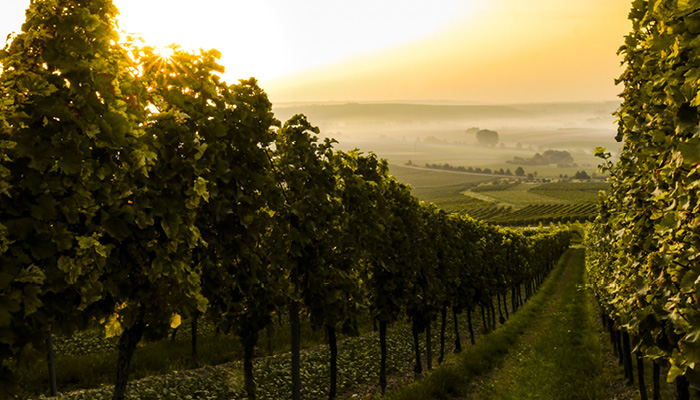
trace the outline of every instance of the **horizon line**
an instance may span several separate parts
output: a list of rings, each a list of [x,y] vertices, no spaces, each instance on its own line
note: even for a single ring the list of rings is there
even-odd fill
[[[297,100],[289,100],[273,102],[273,107],[282,105],[287,106],[314,105],[352,105],[357,104],[362,105],[381,104],[414,105],[452,105],[497,106],[534,105],[563,104],[584,104],[611,103],[622,102],[622,99],[616,99],[584,100],[568,100],[536,101],[503,101],[505,102],[489,101],[455,100],[429,100],[425,99],[421,100],[401,100],[397,99],[393,100]]]

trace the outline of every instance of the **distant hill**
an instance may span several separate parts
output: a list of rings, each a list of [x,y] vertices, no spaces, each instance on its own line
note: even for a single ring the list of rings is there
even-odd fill
[[[305,105],[286,107],[275,107],[275,114],[282,116],[291,116],[298,113],[303,113],[312,119],[327,120],[372,120],[376,119],[387,120],[394,122],[411,121],[457,120],[470,119],[476,117],[521,118],[525,116],[524,112],[507,106],[473,105],[434,105],[412,104],[366,104],[351,103],[347,104],[319,105]]]
[[[587,116],[591,118],[597,118],[612,119],[611,114],[619,106],[619,102],[549,103],[516,104],[508,105],[483,105],[479,104],[457,105],[386,103],[309,104],[278,105],[273,109],[279,119],[285,120],[295,114],[302,113],[308,116],[312,123],[338,122],[343,121],[351,123],[368,123],[374,121],[386,123],[429,123],[437,121],[473,121],[497,119],[502,120],[521,120],[549,118],[554,115],[561,116]]]

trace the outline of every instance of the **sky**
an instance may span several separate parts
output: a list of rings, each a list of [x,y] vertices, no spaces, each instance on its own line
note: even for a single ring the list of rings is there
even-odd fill
[[[622,71],[616,51],[631,28],[627,15],[630,8],[630,0],[430,0],[196,0],[113,0],[120,10],[119,27],[127,32],[141,34],[147,43],[160,46],[176,43],[186,49],[215,48],[222,52],[221,62],[226,68],[225,79],[232,83],[243,78],[256,77],[273,102],[380,101],[418,101],[495,103],[615,100],[621,89],[613,84]],[[1,0],[0,36],[20,29],[29,0]]]

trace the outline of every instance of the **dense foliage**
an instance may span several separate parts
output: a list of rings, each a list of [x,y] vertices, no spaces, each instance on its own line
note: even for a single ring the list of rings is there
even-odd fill
[[[486,129],[476,131],[476,138],[479,144],[483,146],[493,147],[497,145],[499,140],[498,132]]]
[[[413,321],[414,340],[446,306],[472,309],[477,303],[494,310],[492,296],[504,297],[507,290],[525,284],[529,294],[568,246],[568,231],[556,230],[530,235],[489,226],[418,203],[407,188],[388,175],[387,164],[372,154],[334,151],[332,140],[319,143],[316,129],[300,114],[282,125],[271,114],[271,104],[253,78],[231,86],[219,79],[218,51],[191,54],[178,49],[168,58],[132,39],[121,40],[115,30],[116,9],[109,0],[48,0],[32,2],[23,29],[1,53],[0,98],[0,271],[0,391],[10,390],[17,364],[41,356],[53,330],[69,335],[100,323],[108,336],[119,336],[115,399],[124,398],[131,357],[141,339],[161,339],[184,318],[194,320],[204,312],[224,331],[234,331],[244,343],[245,388],[249,398],[255,398],[252,359],[258,333],[270,324],[272,314],[288,309],[293,331],[301,313],[309,314],[313,325],[327,329],[331,350],[331,398],[335,390],[335,327],[351,330],[360,314],[367,311],[383,325],[407,314]],[[292,385],[299,398],[298,334],[293,340]],[[382,346],[383,369],[387,343]]]
[[[542,154],[536,153],[533,157],[525,159],[521,157],[516,156],[511,160],[505,161],[510,164],[523,165],[543,165],[556,164],[561,166],[573,164],[574,163],[574,159],[568,151],[562,150],[545,150]]]
[[[700,308],[698,304],[700,238],[698,208],[700,204],[700,58],[700,2],[671,0],[634,0],[630,14],[633,28],[620,50],[627,68],[618,81],[624,84],[623,103],[618,112],[618,140],[624,140],[624,146],[618,162],[607,161],[603,168],[611,173],[609,195],[601,197],[599,214],[588,236],[588,267],[591,281],[606,314],[618,328],[633,335],[632,347],[657,363],[668,367],[668,382],[676,381],[682,398],[687,398],[689,390],[700,391]],[[603,148],[597,152],[607,158]]]

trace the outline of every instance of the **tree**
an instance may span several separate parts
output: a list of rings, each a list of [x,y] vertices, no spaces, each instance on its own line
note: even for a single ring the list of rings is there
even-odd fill
[[[3,266],[0,287],[0,355],[4,378],[9,376],[7,360],[11,358],[21,361],[36,354],[36,349],[42,349],[47,329],[69,333],[110,312],[95,303],[108,297],[109,283],[104,279],[108,261],[112,256],[122,219],[131,209],[128,199],[135,190],[136,180],[145,178],[149,156],[147,145],[138,137],[143,133],[138,127],[143,105],[135,79],[128,71],[135,66],[126,55],[127,49],[118,44],[114,29],[116,9],[109,0],[67,3],[57,0],[31,3],[22,32],[0,53],[2,72],[0,79],[0,146],[5,151],[1,159],[0,223],[5,229],[4,241],[0,241],[0,262]],[[3,382],[2,389],[10,387]]]
[[[525,172],[523,168],[519,166],[515,171],[515,176],[517,176],[521,177],[525,176]]]
[[[222,95],[214,100],[223,106],[211,111],[216,111],[211,120],[221,122],[222,126],[211,126],[206,140],[207,148],[200,158],[205,164],[214,166],[202,174],[208,185],[209,199],[199,206],[197,226],[207,244],[196,253],[196,259],[203,267],[203,292],[210,303],[208,314],[222,332],[233,332],[240,338],[243,348],[244,384],[249,399],[255,399],[255,388],[252,362],[259,332],[271,323],[271,314],[283,304],[286,288],[284,263],[275,257],[280,251],[281,226],[273,219],[273,211],[280,208],[283,201],[268,154],[274,134],[270,128],[279,123],[274,119],[268,97],[253,78],[231,86],[219,85],[216,90]]]
[[[319,144],[317,136],[318,128],[311,125],[304,115],[295,115],[286,122],[277,135],[273,160],[280,182],[284,189],[285,203],[276,213],[279,223],[284,225],[282,241],[284,250],[280,252],[284,257],[284,267],[289,277],[290,290],[289,305],[292,345],[292,398],[296,400],[300,399],[300,328],[299,321],[300,305],[305,304],[308,308],[314,303],[328,273],[327,263],[331,257],[333,230],[338,218],[338,198],[336,180],[332,162],[333,158],[332,142],[329,138]]]
[[[331,161],[334,167],[340,207],[336,213],[339,219],[327,237],[333,250],[328,261],[329,268],[314,278],[320,283],[314,286],[314,300],[307,304],[311,314],[312,323],[323,326],[326,330],[330,352],[330,378],[329,399],[335,398],[337,387],[337,339],[336,332],[339,327],[347,332],[356,333],[357,319],[362,311],[366,310],[366,289],[362,284],[367,273],[365,266],[382,234],[381,217],[377,203],[381,198],[380,189],[388,178],[388,167],[385,160],[380,160],[372,153],[366,156],[356,151],[346,152],[336,151]]]
[[[562,150],[546,150],[542,155],[545,160],[550,164],[555,164],[568,165],[573,164],[575,160],[568,151]]]
[[[407,291],[407,282],[408,278],[404,261],[411,262],[409,254],[412,246],[406,226],[413,224],[418,204],[417,199],[410,195],[410,189],[391,177],[380,187],[381,195],[378,204],[378,215],[382,216],[379,223],[383,226],[385,234],[379,236],[367,261],[368,265],[366,280],[371,314],[379,323],[380,355],[380,366],[379,381],[382,392],[386,390],[387,330],[388,323],[397,320],[401,312],[406,307],[404,302]]]
[[[492,130],[483,129],[476,132],[476,137],[479,144],[483,146],[493,147],[497,145],[499,140],[498,133]]]
[[[505,161],[510,164],[535,165],[541,165],[556,164],[560,166],[567,166],[574,163],[574,159],[568,151],[546,150],[543,154],[537,153],[530,158],[524,158],[516,156],[511,160]]]
[[[120,335],[115,399],[123,398],[132,353],[143,336],[161,337],[184,316],[203,311],[207,303],[200,290],[200,263],[193,262],[192,251],[203,242],[196,224],[198,206],[209,199],[208,183],[203,174],[231,162],[213,163],[209,156],[232,122],[249,124],[242,113],[227,119],[226,112],[241,106],[225,96],[230,90],[215,75],[223,69],[215,62],[219,55],[215,50],[194,55],[178,51],[169,60],[157,55],[152,47],[139,47],[131,40],[121,46],[113,26],[116,8],[108,1],[66,2],[50,0],[32,3],[22,32],[3,53],[2,94],[12,101],[2,103],[3,147],[8,148],[0,177],[4,178],[0,223],[8,229],[11,246],[2,241],[3,269],[11,278],[0,294],[20,301],[10,305],[9,331],[15,339],[3,341],[2,358],[22,359],[51,327],[68,333],[95,319],[102,320],[109,335]]]
[[[414,373],[422,374],[422,365],[420,357],[419,334],[425,330],[429,333],[431,321],[436,317],[438,311],[436,295],[444,290],[437,287],[440,283],[436,276],[438,264],[437,245],[432,241],[436,239],[437,228],[432,217],[437,211],[433,208],[417,204],[403,211],[402,218],[404,225],[401,229],[406,233],[407,241],[412,244],[407,248],[400,249],[401,253],[394,256],[404,268],[407,284],[407,294],[405,298],[406,314],[411,320],[414,343],[415,359]],[[427,347],[430,351],[430,342],[426,342]],[[430,352],[428,352],[428,361],[430,361]]]
[[[574,176],[575,179],[588,180],[590,180],[590,176],[587,174],[585,170],[581,171],[577,171],[575,175]]]
[[[458,248],[459,246],[459,258],[461,266],[458,271],[458,284],[451,298],[451,305],[453,313],[455,332],[455,352],[460,352],[462,348],[459,334],[457,318],[459,313],[467,309],[468,324],[470,331],[470,338],[472,345],[474,342],[474,337],[471,319],[471,311],[475,304],[478,287],[480,287],[478,265],[478,259],[480,256],[477,250],[478,239],[481,235],[481,224],[475,220],[467,216],[461,216],[457,218],[456,235],[459,239]]]
[[[165,59],[149,47],[138,48],[132,45],[133,61],[143,69],[134,86],[139,90],[138,104],[143,111],[138,126],[144,132],[140,138],[147,147],[143,155],[148,172],[137,179],[124,207],[111,211],[109,220],[104,223],[114,248],[108,258],[103,278],[107,283],[100,304],[111,313],[107,321],[107,330],[119,335],[118,350],[119,354],[114,399],[124,399],[131,357],[142,337],[155,339],[166,336],[169,328],[177,326],[182,316],[191,316],[206,310],[207,302],[201,291],[201,264],[193,261],[193,250],[203,244],[200,231],[196,224],[200,204],[209,200],[208,183],[202,174],[217,167],[206,154],[209,141],[215,140],[215,133],[225,131],[227,120],[220,115],[225,112],[224,89],[214,74],[222,68],[215,61],[221,55],[215,51],[203,51],[196,55],[177,50],[171,58]]]

